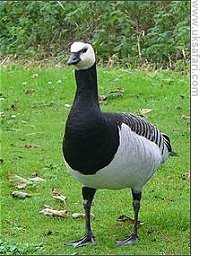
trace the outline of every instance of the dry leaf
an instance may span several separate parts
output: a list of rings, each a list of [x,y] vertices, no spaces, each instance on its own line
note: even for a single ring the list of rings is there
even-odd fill
[[[116,97],[123,96],[124,92],[124,89],[122,88],[117,88],[116,90],[112,91],[108,94],[108,97],[112,97],[110,98]]]
[[[27,185],[29,183],[21,183],[17,185],[14,186],[18,189],[24,189]]]
[[[70,104],[66,104],[64,105],[66,108],[70,108],[72,106]]]
[[[35,144],[25,144],[25,148],[39,148],[40,146],[41,145]]]
[[[32,76],[33,78],[37,78],[38,76],[37,72],[36,74],[35,72]]]
[[[12,185],[19,189],[23,189],[24,188],[28,185],[30,185],[44,181],[46,181],[38,176],[33,178],[31,178],[27,179],[23,178],[20,176],[14,174],[10,174],[8,177],[9,181],[13,184]]]
[[[0,118],[4,118],[5,116],[4,112],[0,112]]]
[[[29,197],[33,196],[25,192],[19,191],[13,191],[12,194],[13,197],[21,199],[26,199],[24,198]]]
[[[10,117],[11,119],[15,119],[17,116],[14,114],[13,113]]]
[[[138,115],[142,116],[146,116],[146,114],[150,113],[152,110],[153,109],[139,109],[138,114]]]
[[[120,216],[115,220],[122,223],[125,222],[129,222],[133,223],[134,222],[134,218],[133,217],[125,216],[127,215],[122,215]],[[140,226],[144,224],[145,223],[143,223],[138,220],[138,226]]]
[[[61,194],[57,189],[53,188],[52,191],[52,196],[53,198],[58,200],[64,203],[66,201],[67,197]]]
[[[49,205],[44,204],[44,206],[42,207],[47,208],[51,208],[51,206]]]
[[[63,218],[67,217],[67,210],[57,210],[50,208],[45,208],[42,210],[38,212],[41,213],[47,216],[59,217],[63,217]]]
[[[184,115],[182,113],[182,117],[181,115],[182,119],[189,120],[190,122],[190,116]]]
[[[29,88],[24,91],[26,95],[27,94],[33,94],[36,90],[33,88]]]
[[[165,242],[170,242],[171,240],[172,239],[168,236],[165,236],[161,239]]]
[[[120,97],[118,96],[123,96],[124,92],[124,89],[122,88],[118,88],[113,91],[109,92],[109,94],[107,95],[99,95],[99,102],[102,103],[107,103],[107,101],[109,98]]]
[[[109,92],[112,93],[118,93],[123,94],[124,93],[124,89],[122,88],[116,88],[116,90]]]
[[[99,95],[98,98],[100,103],[107,102],[108,97],[105,95]]]
[[[83,218],[84,219],[85,218],[85,214],[83,213],[72,213],[73,220],[74,219]],[[90,216],[93,218],[95,218],[95,215],[92,213],[90,213]]]
[[[133,223],[134,222],[134,218],[126,216],[127,215],[122,215],[118,217],[117,220],[119,222],[123,222],[128,221]]]
[[[190,173],[188,172],[182,174],[182,179],[185,180],[189,180],[190,178]]]
[[[33,183],[37,183],[45,181],[44,179],[38,176],[36,177],[30,178],[27,180]]]
[[[28,180],[17,175],[13,174],[12,174],[8,176],[9,181],[17,188],[19,189],[24,188],[27,186],[28,182]]]

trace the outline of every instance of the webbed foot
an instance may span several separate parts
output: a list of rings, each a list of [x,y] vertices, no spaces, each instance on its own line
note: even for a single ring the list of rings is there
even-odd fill
[[[68,243],[65,243],[64,245],[76,247],[81,247],[87,245],[94,245],[95,243],[95,237],[93,236],[87,235],[86,234],[83,238],[77,241],[72,242]]]
[[[118,246],[127,245],[135,244],[138,240],[138,236],[133,234],[131,234],[131,235],[122,240],[117,241],[116,243]]]

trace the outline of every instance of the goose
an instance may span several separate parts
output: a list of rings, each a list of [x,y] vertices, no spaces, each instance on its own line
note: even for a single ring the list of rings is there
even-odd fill
[[[85,236],[79,240],[67,243],[65,244],[78,247],[90,244],[95,244],[95,237],[92,232],[90,214],[92,202],[97,189],[119,189],[130,188],[132,193],[132,201],[134,213],[134,224],[131,234],[125,238],[116,242],[117,245],[134,244],[138,239],[138,217],[143,187],[152,176],[158,167],[167,160],[170,155],[174,155],[168,136],[160,131],[152,124],[141,117],[130,113],[116,113],[102,112],[99,105],[98,96],[96,61],[94,50],[91,44],[80,42],[74,42],[70,48],[70,57],[67,64],[75,67],[75,78],[77,86],[74,101],[66,122],[65,131],[63,139],[63,153],[65,164],[73,177],[82,184],[82,189],[83,205],[85,213]]]

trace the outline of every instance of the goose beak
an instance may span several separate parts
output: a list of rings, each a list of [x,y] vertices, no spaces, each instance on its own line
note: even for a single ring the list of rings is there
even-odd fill
[[[67,62],[68,65],[74,65],[81,61],[80,56],[80,54],[76,52],[72,53],[71,54],[69,60]]]

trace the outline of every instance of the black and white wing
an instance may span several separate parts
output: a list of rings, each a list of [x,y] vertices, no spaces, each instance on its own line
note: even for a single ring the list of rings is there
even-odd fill
[[[172,150],[172,149],[169,137],[165,134],[161,132],[152,124],[143,118],[130,113],[104,113],[106,120],[110,122],[115,123],[120,127],[123,123],[129,126],[131,130],[135,132],[137,134],[144,137],[149,140],[155,143],[160,149],[162,154],[163,154],[165,147],[166,147],[170,155],[174,155],[175,154]]]

